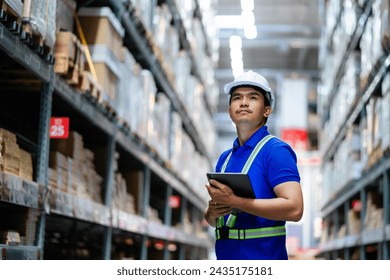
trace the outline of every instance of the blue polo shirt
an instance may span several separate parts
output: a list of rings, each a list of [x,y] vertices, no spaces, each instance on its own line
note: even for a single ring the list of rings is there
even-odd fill
[[[250,167],[248,172],[256,197],[260,199],[273,198],[277,197],[272,189],[279,184],[289,181],[293,181],[300,182],[300,176],[298,171],[296,154],[289,145],[275,137],[269,140],[262,148]],[[215,246],[217,259],[260,259],[267,260],[288,259],[286,247],[286,236],[277,236],[261,238],[240,240],[217,240]],[[222,153],[216,165],[216,171],[220,172],[223,165],[228,155],[232,151],[230,159],[226,167],[225,172],[241,172],[248,158],[258,142],[269,133],[266,126],[263,126],[251,136],[244,145],[240,146],[238,140],[235,140],[232,148]],[[237,217],[234,228],[244,229],[279,226],[285,225],[285,222],[271,220],[249,214],[244,212],[240,212]],[[225,224],[229,215],[225,215]]]

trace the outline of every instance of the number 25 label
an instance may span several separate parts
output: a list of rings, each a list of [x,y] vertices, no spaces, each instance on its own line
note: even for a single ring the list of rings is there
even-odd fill
[[[50,138],[68,138],[69,132],[69,118],[67,117],[52,117],[50,121]]]

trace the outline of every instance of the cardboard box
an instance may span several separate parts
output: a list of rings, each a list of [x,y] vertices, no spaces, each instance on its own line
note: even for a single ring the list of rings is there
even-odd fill
[[[97,77],[97,81],[103,88],[103,96],[101,97],[102,101],[107,103],[113,108],[115,108],[116,98],[118,94],[117,91],[119,87],[119,80],[121,76],[121,70],[120,63],[117,57],[116,58],[106,45],[93,45],[89,47],[91,55],[92,60],[96,73]],[[87,70],[91,70],[87,63],[85,66]]]
[[[143,211],[146,211],[146,209],[142,209],[143,205],[144,189],[144,173],[141,171],[128,171],[130,172],[122,173],[122,175],[124,180],[126,181],[127,185],[127,193],[132,196],[134,197],[134,205],[136,213],[140,214],[141,215]]]
[[[88,45],[106,45],[119,60],[121,53],[121,48],[123,44],[124,30],[121,24],[109,7],[95,8],[91,8],[81,8],[78,13],[79,21]]]
[[[30,153],[21,149],[20,148],[20,152],[19,171],[19,176],[27,180],[33,180],[33,170],[32,157]]]
[[[63,31],[61,32],[57,32],[56,36],[55,53],[55,62],[54,71],[59,74],[66,75],[68,74],[69,69],[74,67],[76,62],[77,46],[77,42],[78,40],[75,34],[71,32]]]

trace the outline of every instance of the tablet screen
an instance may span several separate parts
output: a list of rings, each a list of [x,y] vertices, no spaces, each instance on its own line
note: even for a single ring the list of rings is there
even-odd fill
[[[207,175],[208,180],[213,179],[217,180],[221,183],[225,184],[230,187],[237,196],[249,198],[255,198],[255,196],[248,174],[240,173],[224,173],[212,172],[208,172]]]

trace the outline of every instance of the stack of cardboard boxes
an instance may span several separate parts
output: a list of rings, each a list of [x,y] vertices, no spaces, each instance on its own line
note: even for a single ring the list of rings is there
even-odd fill
[[[0,171],[11,173],[19,176],[24,179],[29,180],[33,180],[33,170],[32,159],[31,154],[24,150],[20,148],[17,143],[17,139],[15,134],[5,129],[0,128]]]

